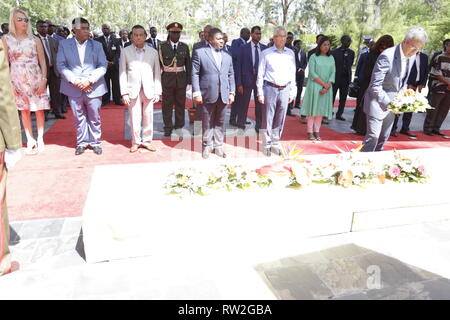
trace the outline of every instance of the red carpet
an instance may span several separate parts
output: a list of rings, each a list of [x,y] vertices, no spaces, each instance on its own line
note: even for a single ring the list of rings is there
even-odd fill
[[[99,156],[89,152],[79,156],[74,156],[75,138],[75,132],[72,122],[73,118],[69,109],[66,120],[58,120],[45,135],[46,150],[41,154],[34,156],[24,156],[14,169],[10,171],[8,186],[8,204],[10,221],[46,218],[80,216],[88,193],[91,176],[95,166],[99,165],[122,164],[167,161],[180,161],[194,159],[201,160],[201,153],[190,151],[194,142],[200,145],[200,141],[186,140],[187,146],[174,148],[179,142],[166,139],[153,142],[158,150],[154,153],[129,153],[130,141],[124,140],[124,108],[110,105],[102,108],[101,113],[103,134],[102,139],[103,154]],[[336,146],[344,150],[353,148],[363,139],[359,135],[338,133],[324,126],[321,128],[322,143],[312,143],[306,139],[306,125],[300,123],[298,117],[287,117],[282,140],[288,145],[296,144],[305,149],[303,154],[337,153]],[[386,146],[386,150],[440,147],[450,147],[450,141],[437,136],[430,137],[424,135],[420,132],[416,132],[419,140],[410,140],[405,135],[390,139]],[[225,149],[231,157],[236,150],[232,145],[236,145],[237,138],[228,140]],[[244,150],[244,155],[255,156],[255,150]],[[254,106],[250,105],[249,116],[254,119]],[[246,136],[246,146],[250,139]],[[188,100],[187,106],[192,106]]]

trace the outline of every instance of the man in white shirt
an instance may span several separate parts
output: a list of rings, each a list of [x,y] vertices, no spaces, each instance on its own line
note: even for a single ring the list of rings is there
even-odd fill
[[[284,27],[280,26],[275,29],[273,37],[274,45],[263,51],[262,51],[258,70],[257,83],[256,82],[259,102],[264,105],[262,113],[263,153],[266,156],[270,156],[272,152],[281,156],[281,150],[279,146],[279,141],[281,138],[288,106],[295,98],[297,93],[296,80],[296,73],[292,70],[296,71],[295,53],[290,49],[285,47],[287,37],[287,33]]]
[[[104,76],[106,72],[107,62],[102,46],[99,42],[89,39],[90,29],[89,22],[83,18],[74,18],[72,23],[74,38],[67,39],[60,42],[57,57],[57,66],[58,70],[61,75],[61,85],[60,92],[67,96],[74,116],[74,122],[77,134],[75,155],[80,155],[84,152],[86,148],[91,147],[95,154],[102,155],[102,149],[100,145],[101,131],[101,121],[99,111],[101,104],[102,97],[107,91]]]
[[[128,108],[128,112],[130,120],[132,143],[130,152],[134,153],[141,147],[153,152],[157,149],[152,145],[153,135],[153,105],[160,100],[162,92],[161,81],[161,69],[157,51],[151,47],[145,45],[145,40],[147,36],[144,26],[136,25],[132,29],[132,45],[123,49],[121,54],[119,67],[120,81],[123,102]]]

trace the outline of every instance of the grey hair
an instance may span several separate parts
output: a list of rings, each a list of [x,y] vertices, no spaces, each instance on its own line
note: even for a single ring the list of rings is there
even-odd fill
[[[273,36],[276,36],[279,31],[285,31],[283,32],[287,33],[287,31],[285,27],[281,26],[277,26],[275,30],[274,31]]]
[[[405,36],[405,40],[418,40],[424,43],[425,43],[429,42],[427,33],[422,27],[418,26],[412,26],[407,32]]]

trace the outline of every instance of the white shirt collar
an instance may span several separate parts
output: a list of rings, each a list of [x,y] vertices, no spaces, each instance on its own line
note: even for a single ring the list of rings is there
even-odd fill
[[[77,47],[82,48],[86,47],[86,46],[88,42],[88,40],[87,40],[82,44],[80,44],[76,38],[74,38],[76,43]]]
[[[138,47],[134,45],[136,44],[132,44],[132,45],[136,51],[136,52],[140,52],[142,50],[144,53],[145,51],[146,47],[145,43],[142,48],[138,48]]]
[[[175,44],[177,48],[179,46],[179,42],[175,43],[171,41],[170,41],[172,49]]]
[[[408,58],[404,55],[404,53],[402,47],[402,42],[400,45],[400,49],[401,59],[403,60],[410,59]]]

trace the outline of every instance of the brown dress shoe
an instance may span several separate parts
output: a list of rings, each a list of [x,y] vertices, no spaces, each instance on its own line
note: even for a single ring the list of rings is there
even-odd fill
[[[137,152],[139,148],[139,145],[135,144],[133,144],[130,149],[130,152],[133,153]]]
[[[150,143],[146,143],[142,144],[143,147],[148,150],[154,152],[156,151],[156,148]]]

